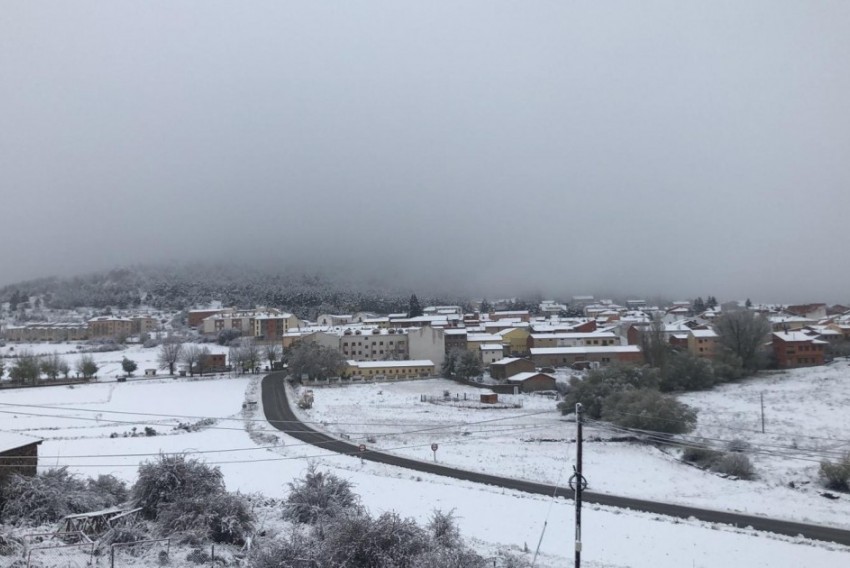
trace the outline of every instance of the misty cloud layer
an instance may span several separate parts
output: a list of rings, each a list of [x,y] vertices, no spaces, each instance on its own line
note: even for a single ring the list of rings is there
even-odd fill
[[[0,238],[0,282],[161,260],[299,261],[366,266],[380,274],[443,279],[490,293],[532,288],[547,293],[611,292],[797,301],[849,301],[850,265],[842,257],[850,202],[850,4],[843,2],[615,2],[611,3],[519,2],[49,2],[6,1],[0,15]]]

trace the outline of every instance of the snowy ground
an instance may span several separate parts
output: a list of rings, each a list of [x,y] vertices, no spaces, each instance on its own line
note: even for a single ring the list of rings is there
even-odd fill
[[[389,451],[424,460],[434,459],[429,444],[438,443],[437,459],[443,463],[477,471],[553,484],[564,483],[564,466],[573,463],[575,426],[557,413],[553,400],[530,395],[500,396],[502,401],[522,403],[522,409],[490,409],[475,402],[482,391],[440,379],[392,384],[367,384],[314,390],[314,407],[300,412],[305,420],[317,422],[327,431]],[[587,427],[583,470],[594,491],[850,528],[850,498],[826,499],[816,481],[819,458],[813,454],[801,453],[791,460],[788,453],[752,454],[759,477],[752,481],[730,480],[678,461],[676,452],[633,443],[604,441],[619,433]],[[717,439],[752,438],[756,434],[728,430],[758,416],[758,393],[765,389],[774,435],[764,442],[776,450],[780,444],[803,446],[804,435],[850,438],[850,413],[846,412],[850,398],[850,367],[840,366],[789,372],[682,398],[700,409],[701,434]],[[819,415],[801,427],[797,396],[819,406]],[[808,444],[838,452],[840,441],[808,440]],[[451,401],[421,402],[421,396],[441,398],[448,389]],[[796,490],[787,486],[794,479]]]
[[[433,509],[456,510],[465,536],[487,553],[504,546],[519,551],[526,545],[533,550],[548,520],[537,566],[563,566],[572,558],[573,509],[571,503],[437,477],[327,453],[271,429],[262,419],[262,410],[243,412],[244,400],[258,400],[257,378],[169,379],[18,390],[0,392],[0,403],[30,406],[2,406],[0,429],[45,437],[40,453],[42,467],[65,465],[84,476],[111,473],[132,482],[139,462],[162,452],[191,452],[222,468],[229,489],[285,497],[288,481],[303,474],[310,460],[351,480],[373,514],[393,509],[424,522]],[[479,451],[478,462],[491,462],[497,473],[535,478],[544,472],[556,479],[564,464],[570,462],[569,445],[562,442],[522,441],[548,431],[551,437],[570,437],[573,427],[552,411],[553,400],[528,398],[522,408],[493,411],[418,402],[424,388],[441,396],[444,385],[441,381],[427,381],[316,390],[316,414],[326,413],[327,428],[345,423],[353,434],[375,436],[376,446],[387,442],[386,431],[409,432],[390,444],[417,445],[420,439],[425,446],[404,450],[422,459],[432,459],[429,446],[433,439],[439,441],[438,459],[451,463],[451,457]],[[586,507],[584,517],[584,565],[597,567],[644,566],[656,568],[688,566],[846,566],[850,561],[848,548],[779,537],[601,507]],[[635,449],[620,459],[620,489],[635,469],[630,462],[644,450]],[[173,428],[179,423],[197,423],[202,417],[216,417],[216,422],[195,433]],[[389,408],[396,396],[407,404],[385,415],[371,413],[376,407]],[[410,431],[447,423],[451,426],[419,435]],[[128,436],[134,431],[143,433],[145,425],[158,431],[156,436]],[[350,404],[332,411],[331,396]],[[508,415],[545,413],[502,421]],[[611,456],[622,446],[612,446]]]

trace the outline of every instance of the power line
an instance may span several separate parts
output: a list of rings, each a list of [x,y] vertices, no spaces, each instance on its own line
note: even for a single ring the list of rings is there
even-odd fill
[[[161,452],[119,453],[82,454],[74,455],[69,454],[59,455],[38,455],[39,459],[85,459],[119,457],[150,457],[157,456],[163,453],[181,453],[189,455],[225,453],[271,450],[279,448],[292,447],[306,445],[327,444],[338,440],[327,441],[312,443],[301,442],[293,444],[216,449],[212,450],[189,450],[178,452]],[[534,425],[517,425],[496,429],[483,431],[475,433],[502,433],[520,431],[538,427]],[[1,459],[24,459],[33,457],[20,455],[16,456],[4,455]],[[384,436],[405,435],[403,433],[396,433],[376,434],[375,436]],[[471,442],[474,440],[461,440],[457,443]],[[354,438],[355,442],[366,438]],[[452,436],[466,436],[461,433]],[[439,438],[445,443],[446,438]],[[347,442],[350,440],[339,440]],[[146,436],[138,436],[143,438]]]
[[[251,423],[278,424],[282,425],[295,424],[315,425],[324,427],[329,425],[346,426],[358,426],[415,425],[419,424],[426,425],[430,422],[340,422],[318,421],[284,420],[273,420],[235,417],[221,417],[190,415],[152,413],[123,411],[115,411],[84,408],[64,407],[60,409],[47,405],[34,405],[7,403],[0,403],[0,406],[30,408],[49,410],[95,413],[100,414],[115,414],[133,416],[147,416],[168,419],[184,419],[246,422]],[[94,419],[56,414],[45,414],[0,410],[1,414],[13,414],[25,416],[50,417],[80,420],[92,420],[101,421],[100,417]],[[148,424],[152,421],[123,421],[115,419],[108,419],[109,422],[120,424]],[[549,410],[516,415],[517,418],[557,412],[556,410]],[[469,422],[453,422],[446,423],[446,427],[456,426],[460,427],[469,424]],[[207,428],[227,430],[243,430],[243,428],[233,428],[222,426],[211,426]],[[253,430],[255,431],[276,432],[277,428],[272,430]]]
[[[850,439],[846,439],[831,437],[806,435],[794,433],[794,437],[835,442],[840,442],[850,444]],[[716,423],[711,423],[711,426],[731,431],[736,431],[750,433],[761,434],[760,430],[738,428]],[[642,417],[644,416],[638,414],[619,411],[611,411],[611,413],[623,416]],[[685,423],[681,420],[657,417],[653,417],[653,420],[657,420],[666,422]],[[701,416],[705,414],[702,412]]]
[[[777,444],[763,443],[762,447],[772,447],[794,451],[801,451],[815,453],[845,453],[831,450],[824,450],[813,448],[804,448],[784,446]],[[681,420],[656,417],[651,419],[678,424],[690,424],[689,422]],[[644,416],[637,414],[618,411],[611,411],[611,414],[615,414],[621,416],[626,416],[644,418]],[[850,443],[850,440],[843,440],[834,438],[816,437],[810,437],[814,439],[836,442]],[[733,442],[735,440],[729,440],[715,439],[721,441]],[[732,431],[742,431],[732,428],[726,428]],[[758,433],[757,431],[747,431],[745,432]],[[705,439],[712,439],[712,438],[700,436]],[[654,432],[656,433],[665,434],[662,432]],[[653,432],[648,430],[644,432]],[[599,423],[599,421],[593,421]]]
[[[415,430],[374,433],[368,433],[352,438],[356,441],[372,438],[398,436],[427,432],[437,432],[441,430],[453,430],[459,427],[471,427],[519,418],[550,413],[554,411],[541,411],[532,413],[487,419],[476,421],[437,426]],[[490,427],[471,431],[469,435],[485,433],[496,433],[536,428],[547,423],[537,423]],[[160,451],[156,453],[106,454],[71,456],[40,456],[44,459],[59,458],[63,459],[103,457],[146,457],[159,455]],[[230,448],[218,450],[197,450],[193,452],[198,454],[248,451],[262,449],[272,449],[281,446],[256,446],[244,448]],[[304,432],[302,430],[258,430],[248,431],[243,428],[219,428],[222,429],[240,431],[250,434],[254,432],[273,432],[281,434]],[[22,415],[29,415],[42,417],[76,419],[90,421],[94,421],[99,419],[84,417],[69,417],[58,415],[46,415],[31,413],[16,413]],[[329,440],[314,443],[300,442],[287,446],[315,445],[330,444],[338,440]],[[150,421],[141,422],[111,421],[109,423],[136,424],[150,424]],[[10,459],[15,457],[25,458],[31,456],[3,456]],[[7,413],[10,411],[0,411],[0,413]],[[213,425],[209,429],[216,429]],[[466,435],[462,431],[459,435]]]
[[[360,453],[358,451],[346,452],[338,452],[334,451],[329,453],[307,455],[301,456],[283,456],[271,458],[239,460],[216,461],[204,462],[209,465],[246,464],[311,459],[330,457],[359,457]],[[138,464],[107,464],[99,463],[97,464],[64,464],[60,467],[86,468],[90,467],[103,468],[138,467]],[[398,446],[370,451],[382,453],[408,449],[412,449],[430,447],[430,443],[417,444]],[[443,442],[452,445],[467,443],[466,439],[456,441]],[[13,467],[20,467],[20,464],[0,464],[0,468]],[[185,452],[175,452],[171,453],[165,453],[165,455],[171,455],[182,454]],[[34,456],[17,456],[32,459]]]
[[[668,433],[621,427],[602,422],[591,420],[598,428],[613,431],[643,435],[652,441],[680,447],[707,450],[718,450],[718,447],[702,442],[700,438],[695,439],[681,438],[674,438]],[[742,453],[749,453],[779,457],[819,464],[822,460],[805,457],[792,453],[760,448],[755,445],[742,449]],[[838,457],[832,454],[820,454],[816,452],[803,451],[803,455],[813,456],[820,455],[822,459]],[[735,440],[728,440],[708,438],[701,439],[728,444]]]

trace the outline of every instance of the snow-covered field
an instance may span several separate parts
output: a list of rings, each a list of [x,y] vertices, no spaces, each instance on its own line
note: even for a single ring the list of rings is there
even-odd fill
[[[523,403],[520,409],[490,409],[474,402],[483,391],[440,379],[393,384],[364,384],[314,390],[314,408],[300,412],[305,420],[316,422],[326,430],[389,451],[424,460],[434,459],[429,444],[438,443],[437,460],[450,465],[494,474],[555,484],[564,483],[564,468],[573,462],[575,425],[559,415],[552,400],[531,395],[499,396],[502,401]],[[752,454],[759,478],[752,481],[731,480],[680,462],[676,452],[634,443],[606,441],[618,433],[587,427],[583,471],[594,491],[850,528],[850,498],[827,499],[818,494],[823,490],[816,484],[819,457],[799,451],[804,460],[787,458],[790,453]],[[804,435],[849,438],[850,367],[838,366],[792,371],[681,398],[700,409],[700,434],[716,439],[745,438],[755,444],[769,444],[774,451],[781,445],[804,447]],[[766,407],[770,400],[771,429],[778,433],[763,442],[753,434],[727,429],[745,426],[747,417],[758,418],[759,391],[766,390]],[[804,427],[795,428],[795,423],[806,422],[793,400],[799,390],[801,398],[824,410]],[[808,444],[832,448],[835,456],[841,442],[809,439]],[[451,394],[449,401],[422,402],[422,396],[441,398],[446,389]],[[755,414],[748,412],[755,399]],[[794,479],[795,490],[787,484]]]
[[[46,438],[40,450],[42,467],[65,465],[84,476],[108,473],[133,481],[138,463],[161,452],[193,452],[222,468],[229,489],[285,497],[288,482],[303,474],[309,461],[350,479],[373,514],[391,509],[424,522],[433,509],[455,510],[465,535],[485,552],[502,547],[533,550],[547,522],[537,566],[563,566],[572,559],[573,507],[569,502],[461,482],[331,454],[278,433],[262,420],[262,410],[243,411],[244,400],[258,400],[258,377],[195,380],[165,379],[2,391],[0,401],[5,405],[0,410],[0,429]],[[441,396],[446,387],[462,396],[463,390],[436,380],[315,390],[316,404],[309,419],[327,422],[326,429],[344,428],[353,436],[373,437],[379,447],[416,446],[393,450],[427,460],[433,459],[429,444],[439,442],[437,457],[442,462],[491,470],[501,474],[554,481],[573,461],[569,442],[533,440],[570,438],[574,427],[553,411],[554,401],[523,396],[523,408],[488,411],[419,401],[425,391]],[[584,566],[644,566],[656,568],[688,566],[846,566],[850,561],[849,548],[782,537],[601,507],[584,508]],[[646,449],[615,444],[595,444],[586,448],[586,469],[594,490],[606,478],[621,494],[634,485],[650,488],[663,484],[671,469],[680,467],[665,456],[646,455]],[[196,432],[173,428],[180,423],[196,423],[206,416],[217,420]],[[600,463],[593,462],[597,447],[608,447]],[[157,430],[156,436],[129,435],[143,433],[146,426]],[[717,479],[732,490],[740,483]],[[701,484],[711,476],[695,471]],[[699,484],[690,488],[695,495],[703,491]],[[617,469],[603,473],[601,465]]]
[[[122,350],[103,352],[84,353],[80,347],[84,344],[71,342],[57,343],[12,343],[0,348],[0,354],[6,357],[13,357],[17,354],[26,351],[38,355],[46,355],[55,353],[67,361],[72,371],[71,376],[74,376],[77,361],[85,354],[91,356],[99,368],[97,375],[98,380],[111,380],[125,375],[121,365],[124,357],[132,360],[138,364],[134,376],[143,376],[145,369],[157,369],[157,373],[162,374],[163,370],[158,370],[158,348],[145,348],[140,344],[127,345]],[[228,352],[228,347],[210,343],[205,343],[199,346],[208,348],[211,353],[215,354]],[[3,378],[8,378],[8,368],[12,365],[13,361],[7,358],[4,362],[7,368],[7,372]]]

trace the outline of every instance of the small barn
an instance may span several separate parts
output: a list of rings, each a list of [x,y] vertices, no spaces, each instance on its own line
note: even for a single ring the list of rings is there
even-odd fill
[[[508,377],[507,382],[508,383],[519,387],[520,392],[531,392],[538,391],[555,390],[556,386],[556,381],[555,377],[546,373],[536,372],[524,372]]]
[[[513,375],[524,372],[530,372],[535,370],[535,365],[530,359],[516,358],[503,358],[490,364],[490,373],[492,378],[498,380],[504,380]]]
[[[7,476],[16,473],[22,475],[34,476],[37,472],[38,460],[38,446],[42,443],[41,439],[9,432],[0,432],[0,483]]]

